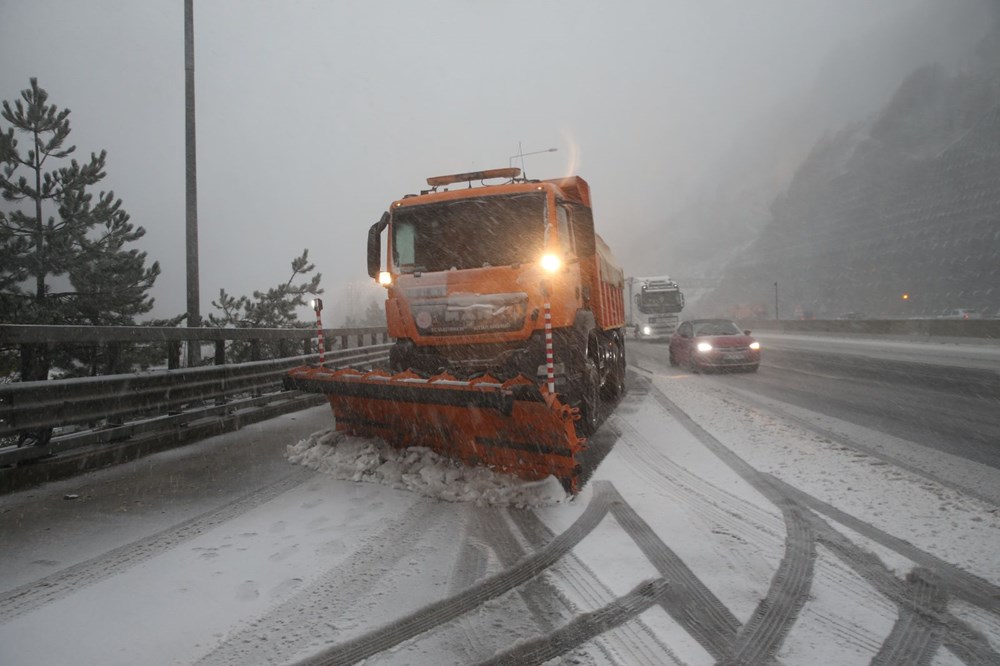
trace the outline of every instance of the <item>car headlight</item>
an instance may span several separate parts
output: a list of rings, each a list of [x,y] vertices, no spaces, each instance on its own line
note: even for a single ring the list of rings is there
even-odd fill
[[[756,341],[750,343],[749,348],[752,350],[759,350],[760,348],[760,343]]]
[[[644,326],[642,330],[643,334],[646,335],[650,335],[652,331],[651,327],[649,326]]]
[[[562,264],[561,260],[557,255],[551,254],[547,254],[542,257],[540,262],[543,269],[548,272],[553,273],[559,270]]]
[[[697,348],[699,352],[707,352],[712,350],[713,348],[711,344],[706,342],[701,342],[697,344]]]

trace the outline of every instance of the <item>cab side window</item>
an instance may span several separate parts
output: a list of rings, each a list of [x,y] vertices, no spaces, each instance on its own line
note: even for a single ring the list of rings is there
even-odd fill
[[[565,206],[560,204],[556,206],[557,222],[557,232],[561,251],[564,257],[570,257],[575,256],[574,240],[570,230],[569,214]]]

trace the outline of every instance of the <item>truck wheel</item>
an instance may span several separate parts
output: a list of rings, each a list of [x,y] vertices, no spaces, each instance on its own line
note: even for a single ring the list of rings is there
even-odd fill
[[[602,388],[602,397],[608,400],[612,400],[619,397],[624,391],[624,376],[625,372],[624,351],[619,340],[613,340],[611,344],[611,351],[609,361],[610,366],[607,378]]]
[[[626,355],[624,345],[624,340],[618,342],[616,362],[616,368],[614,380],[616,397],[622,397],[626,392],[626,385],[627,363]]]
[[[591,435],[597,430],[599,423],[600,395],[599,374],[596,364],[592,358],[588,356],[586,360],[580,387],[580,401],[581,419],[577,423],[581,432],[585,436]]]

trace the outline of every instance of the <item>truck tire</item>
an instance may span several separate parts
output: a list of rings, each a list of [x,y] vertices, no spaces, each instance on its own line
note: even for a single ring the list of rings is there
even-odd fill
[[[581,413],[581,419],[577,422],[578,428],[583,436],[591,436],[599,427],[600,395],[599,375],[597,366],[592,357],[588,356],[585,362],[584,368],[578,389],[580,397],[579,405]]]
[[[627,360],[624,339],[619,341],[620,349],[619,364],[618,387],[618,396],[620,397],[624,396],[627,391],[626,385],[627,367]]]
[[[611,366],[604,388],[604,397],[611,399],[615,399],[621,397],[625,392],[626,361],[623,340],[619,338],[615,338],[612,342],[613,348],[610,361]]]

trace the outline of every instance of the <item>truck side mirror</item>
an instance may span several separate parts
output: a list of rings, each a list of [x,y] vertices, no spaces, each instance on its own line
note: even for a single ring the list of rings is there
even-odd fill
[[[368,234],[367,253],[368,275],[374,279],[377,279],[381,266],[381,233],[387,227],[389,219],[389,213],[385,211],[379,221],[371,226]]]

